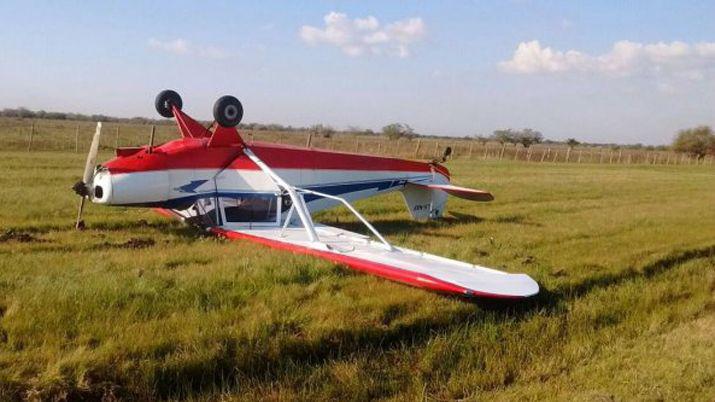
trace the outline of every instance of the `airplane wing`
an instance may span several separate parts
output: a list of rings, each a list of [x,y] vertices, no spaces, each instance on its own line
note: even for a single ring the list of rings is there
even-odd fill
[[[453,196],[467,200],[478,201],[492,201],[494,198],[490,192],[482,190],[473,189],[447,184],[432,184],[410,183],[412,185],[425,188],[441,190]]]
[[[271,227],[233,230],[215,227],[210,230],[217,234],[232,239],[245,239],[263,244],[271,247],[314,256],[347,266],[353,269],[414,286],[440,292],[456,294],[469,297],[510,298],[522,298],[537,294],[539,290],[538,284],[526,274],[513,274],[417,251],[399,247],[386,248],[382,242],[372,240],[366,236],[330,226],[314,225],[320,241],[310,241],[304,227]]]
[[[314,225],[314,232],[317,236],[317,241],[312,241],[303,226],[238,228],[214,227],[208,228],[212,233],[231,239],[243,239],[259,243],[274,248],[301,254],[308,254],[347,266],[353,269],[417,287],[435,291],[469,297],[508,298],[514,299],[532,296],[538,293],[540,287],[532,278],[525,274],[513,274],[405,248],[392,246],[386,247],[384,243],[372,240],[370,237],[338,228],[322,225]],[[182,211],[155,208],[155,212],[168,217],[191,219]]]

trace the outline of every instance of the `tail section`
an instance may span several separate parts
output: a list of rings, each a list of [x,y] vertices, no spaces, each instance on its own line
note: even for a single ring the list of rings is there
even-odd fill
[[[440,218],[444,212],[448,195],[472,201],[480,201],[484,202],[494,200],[493,195],[487,191],[467,188],[453,185],[449,183],[449,174],[445,168],[445,173],[439,172],[440,174],[433,175],[432,182],[416,181],[407,183],[402,191],[403,196],[412,217],[419,220]]]
[[[428,188],[429,186],[411,183],[407,183],[402,191],[403,196],[412,217],[418,220],[435,219],[441,217],[444,211],[447,199],[447,193],[439,189]]]

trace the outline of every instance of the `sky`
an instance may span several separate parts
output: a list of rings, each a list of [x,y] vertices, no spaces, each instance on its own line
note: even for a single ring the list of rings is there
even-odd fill
[[[244,107],[244,121],[302,126],[323,123],[342,129],[350,126],[376,130],[392,122],[409,123],[418,133],[440,135],[487,135],[500,128],[535,128],[551,139],[573,138],[590,142],[669,144],[677,130],[703,124],[715,126],[715,2],[711,1],[434,1],[323,1],[301,2],[182,1],[162,2],[116,1],[0,1],[0,106],[132,117],[158,117],[152,104],[159,90],[173,88],[183,96],[184,110],[198,119],[210,119],[213,102],[223,94],[238,96]]]

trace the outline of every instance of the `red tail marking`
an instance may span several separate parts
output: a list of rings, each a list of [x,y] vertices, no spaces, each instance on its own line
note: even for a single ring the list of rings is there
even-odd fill
[[[244,143],[238,132],[235,127],[224,127],[215,123],[213,133],[210,140],[209,139],[208,147],[222,147],[234,145],[243,145]]]
[[[211,137],[211,132],[207,129],[177,108],[172,105],[172,111],[178,126],[181,134],[183,138],[189,137],[194,138]]]

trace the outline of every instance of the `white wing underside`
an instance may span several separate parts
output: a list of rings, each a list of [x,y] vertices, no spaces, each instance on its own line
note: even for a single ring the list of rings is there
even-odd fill
[[[535,295],[539,290],[538,284],[526,274],[513,274],[417,251],[399,247],[393,247],[388,251],[381,242],[371,240],[366,236],[330,226],[315,225],[320,242],[310,241],[303,227],[272,228],[234,229],[227,230],[243,237],[264,239],[267,244],[285,245],[293,251],[314,254],[369,272],[371,266],[381,271],[378,275],[387,277],[418,286],[430,287],[428,282],[433,281],[439,285],[451,285],[462,290],[465,295],[517,298]],[[440,286],[434,286],[438,291]]]

